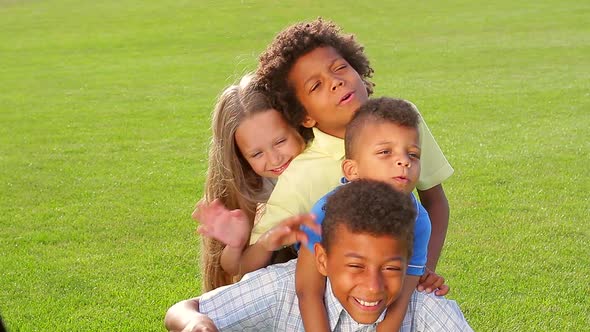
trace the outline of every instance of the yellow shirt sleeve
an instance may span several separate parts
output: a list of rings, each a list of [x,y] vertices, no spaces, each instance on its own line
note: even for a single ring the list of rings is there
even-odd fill
[[[447,179],[453,174],[454,170],[447,160],[433,136],[421,115],[419,127],[421,142],[421,173],[416,186],[417,189],[423,191],[431,188],[441,183]],[[419,112],[416,106],[413,107]]]

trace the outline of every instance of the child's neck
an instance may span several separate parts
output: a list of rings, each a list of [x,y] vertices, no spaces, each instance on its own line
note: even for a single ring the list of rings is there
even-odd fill
[[[323,133],[324,134],[337,138],[341,139],[343,140],[345,136],[345,128],[341,129],[330,130],[329,132],[321,129],[316,126],[314,129]]]

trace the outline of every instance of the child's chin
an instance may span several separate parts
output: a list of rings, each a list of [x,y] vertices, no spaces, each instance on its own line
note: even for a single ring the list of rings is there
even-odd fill
[[[353,318],[357,323],[362,324],[371,324],[375,323],[381,314],[380,312],[378,315],[369,315],[371,316],[365,315],[361,315],[363,316],[357,315],[357,317],[353,317]]]

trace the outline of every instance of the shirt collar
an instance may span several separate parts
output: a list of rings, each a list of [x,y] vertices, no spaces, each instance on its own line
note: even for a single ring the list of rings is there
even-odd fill
[[[335,331],[336,328],[340,319],[347,319],[353,324],[360,327],[360,326],[373,325],[373,324],[359,324],[351,317],[338,300],[333,293],[330,281],[329,279],[326,279],[326,290],[324,299],[326,306],[328,314],[329,322],[331,331]],[[379,324],[385,317],[386,311],[384,311],[377,320],[374,324]]]
[[[332,156],[336,159],[340,160],[344,159],[345,153],[344,144],[344,140],[342,139],[325,133],[315,127],[313,129],[314,139],[313,143],[317,148],[323,152]]]

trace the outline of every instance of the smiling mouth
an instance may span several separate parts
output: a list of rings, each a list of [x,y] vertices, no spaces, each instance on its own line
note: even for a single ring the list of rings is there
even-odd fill
[[[286,163],[281,166],[270,170],[272,172],[279,175],[283,173],[286,168],[287,170],[287,168],[292,160],[293,159],[291,159],[286,162]]]
[[[365,301],[354,297],[354,300],[363,307],[367,309],[373,309],[377,307],[381,301],[382,300],[376,301],[372,301],[374,302],[369,301]]]

